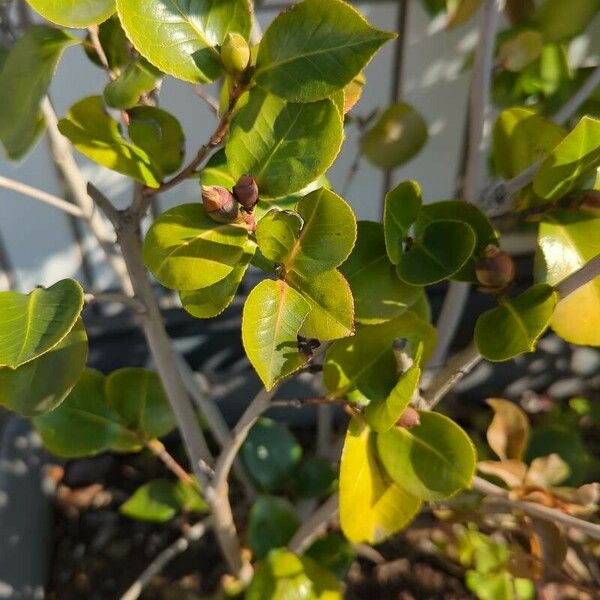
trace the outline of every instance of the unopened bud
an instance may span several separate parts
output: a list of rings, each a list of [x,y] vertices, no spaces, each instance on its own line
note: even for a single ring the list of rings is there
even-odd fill
[[[515,271],[515,266],[511,257],[506,253],[494,245],[488,245],[484,250],[481,257],[476,264],[476,273],[478,281],[485,287],[498,290],[503,289],[510,285],[514,279]]]
[[[403,428],[409,429],[418,425],[420,425],[420,417],[418,411],[413,408],[409,406],[404,411],[397,422],[396,425]]]
[[[221,59],[225,70],[232,74],[242,73],[247,68],[250,61],[250,49],[248,44],[244,37],[238,33],[230,32],[227,35],[221,47]]]
[[[239,220],[239,207],[231,192],[220,186],[206,186],[202,185],[202,201],[208,215],[215,221],[221,223],[230,223]]]
[[[258,201],[258,197],[259,193],[258,186],[254,178],[250,175],[241,175],[233,189],[233,193],[238,201],[247,212],[251,212]]]

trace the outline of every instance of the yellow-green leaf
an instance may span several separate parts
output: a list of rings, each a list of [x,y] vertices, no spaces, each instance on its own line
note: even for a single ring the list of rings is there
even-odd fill
[[[242,339],[247,356],[267,389],[271,389],[278,380],[294,372],[307,362],[308,357],[298,350],[297,336],[303,323],[311,308],[302,295],[283,281],[264,280],[255,287],[249,295],[244,306],[242,322]]]
[[[350,541],[356,543],[364,542],[373,544],[378,543],[405,527],[416,515],[423,503],[395,482],[391,482],[381,466],[377,455],[376,436],[363,421],[354,418],[349,424],[341,460],[340,475],[340,523],[343,532]]]
[[[82,28],[101,23],[110,17],[115,11],[115,0],[26,0],[39,13],[48,20],[57,24],[69,27]]]
[[[417,219],[421,210],[422,200],[420,187],[416,181],[404,181],[386,194],[384,208],[384,229],[386,250],[391,262],[396,265],[400,262],[404,246],[411,227]]]

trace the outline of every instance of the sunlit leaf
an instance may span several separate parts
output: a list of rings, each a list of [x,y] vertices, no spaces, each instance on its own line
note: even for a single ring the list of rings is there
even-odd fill
[[[409,234],[410,229],[417,219],[421,210],[422,203],[420,186],[414,181],[405,181],[386,194],[384,209],[384,229],[386,250],[391,262],[396,265],[400,262],[403,252],[403,248]]]
[[[104,100],[108,106],[117,109],[128,109],[134,107],[138,102],[142,95],[152,91],[157,85],[158,81],[162,73],[144,59],[140,58],[131,62],[118,76],[105,87],[103,94]]]
[[[32,7],[45,18],[50,21],[64,26],[71,27],[82,28],[103,22],[111,16],[115,11],[115,0],[26,0]]]

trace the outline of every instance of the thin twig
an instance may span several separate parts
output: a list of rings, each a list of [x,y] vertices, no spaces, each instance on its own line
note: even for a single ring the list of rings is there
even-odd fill
[[[475,61],[470,88],[468,120],[468,139],[463,199],[470,204],[476,202],[481,176],[485,165],[484,132],[486,116],[488,112],[496,32],[499,16],[498,0],[485,0],[482,12],[479,40],[475,55]],[[443,364],[460,323],[470,290],[469,284],[450,280],[449,286],[436,327],[438,331],[438,341],[436,349],[430,360],[430,365]]]
[[[125,593],[121,596],[121,600],[137,600],[143,591],[150,583],[152,579],[156,576],[175,558],[187,550],[192,543],[198,541],[204,536],[211,524],[211,518],[209,517],[192,526],[179,538],[160,553],[146,568]]]
[[[194,486],[195,484],[192,477],[173,457],[166,449],[163,443],[156,439],[146,441],[146,446],[156,457],[160,459],[163,463],[179,480],[188,485]]]
[[[296,532],[288,545],[290,551],[298,554],[304,551],[321,533],[338,513],[339,507],[339,494],[336,492],[311,515],[301,526]]]
[[[499,216],[510,210],[514,203],[516,197],[521,190],[532,182],[537,171],[541,164],[540,160],[525,169],[513,178],[504,182],[493,182],[482,191],[478,199],[478,206],[490,216]],[[552,119],[557,124],[561,125],[570,119],[577,110],[593,92],[600,83],[600,67],[599,65],[578,90],[555,114]]]
[[[142,313],[145,309],[144,305],[137,299],[118,292],[101,292],[93,293],[89,292],[84,295],[84,300],[87,305],[90,305],[98,303],[109,303],[122,304],[132,309],[137,313]]]
[[[46,192],[23,183],[6,177],[0,176],[0,187],[11,190],[39,201],[54,207],[78,218],[86,218],[81,208],[59,197]]]
[[[433,409],[447,393],[461,381],[463,377],[467,374],[481,361],[482,357],[475,344],[471,343],[468,347],[453,357],[442,371],[435,377],[422,397],[422,408]],[[600,276],[600,256],[599,254],[582,267],[565,278],[555,286],[555,290],[559,296],[559,301],[563,300],[578,289]]]
[[[103,67],[107,73],[109,78],[113,81],[118,77],[110,67],[106,53],[99,39],[99,29],[98,24],[87,28],[91,43]]]
[[[211,111],[214,115],[218,115],[219,109],[219,103],[216,98],[215,98],[207,92],[204,89],[201,85],[197,85],[193,87],[194,93],[200,98],[205,101]]]
[[[600,525],[572,516],[562,511],[531,502],[510,498],[508,491],[480,477],[474,476],[472,484],[473,489],[493,498],[508,508],[520,510],[528,515],[563,525],[578,530],[595,539],[600,539]]]

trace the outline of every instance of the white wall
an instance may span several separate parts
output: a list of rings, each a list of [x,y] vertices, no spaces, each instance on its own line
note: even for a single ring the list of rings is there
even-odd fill
[[[421,154],[393,174],[396,181],[409,178],[419,180],[428,201],[452,198],[461,141],[469,75],[460,73],[462,62],[475,43],[476,21],[452,31],[438,31],[417,1],[409,3],[408,40],[405,53],[404,99],[415,106],[429,123],[430,139]],[[39,284],[48,285],[63,277],[82,277],[79,251],[73,244],[69,219],[63,213],[15,193],[0,188],[0,235],[8,249],[9,259],[13,266],[18,289],[27,290]],[[51,95],[60,116],[80,97],[101,93],[105,80],[104,72],[91,66],[80,48],[67,50],[52,84]],[[186,132],[188,156],[192,156],[214,127],[214,116],[186,83],[166,79],[161,95],[161,106],[179,118]],[[42,141],[21,165],[0,160],[0,174],[60,195],[60,189]],[[368,83],[362,100],[355,110],[356,114],[367,115],[372,109],[389,104],[392,61],[394,45],[388,43],[368,67],[366,73]],[[347,195],[360,219],[377,219],[383,192],[383,176],[381,171],[364,162]],[[124,207],[130,196],[129,184],[121,176],[105,170],[78,156],[85,175]],[[341,188],[357,150],[357,131],[350,126],[342,153],[328,175],[336,189]],[[397,2],[357,5],[374,25],[384,29],[393,29],[397,20]],[[96,289],[110,287],[113,282],[94,241],[87,237],[85,249],[92,252]],[[197,183],[188,182],[161,197],[162,207],[198,200]],[[259,14],[260,23],[265,27],[276,13],[266,9]],[[0,276],[0,290],[7,285]]]

